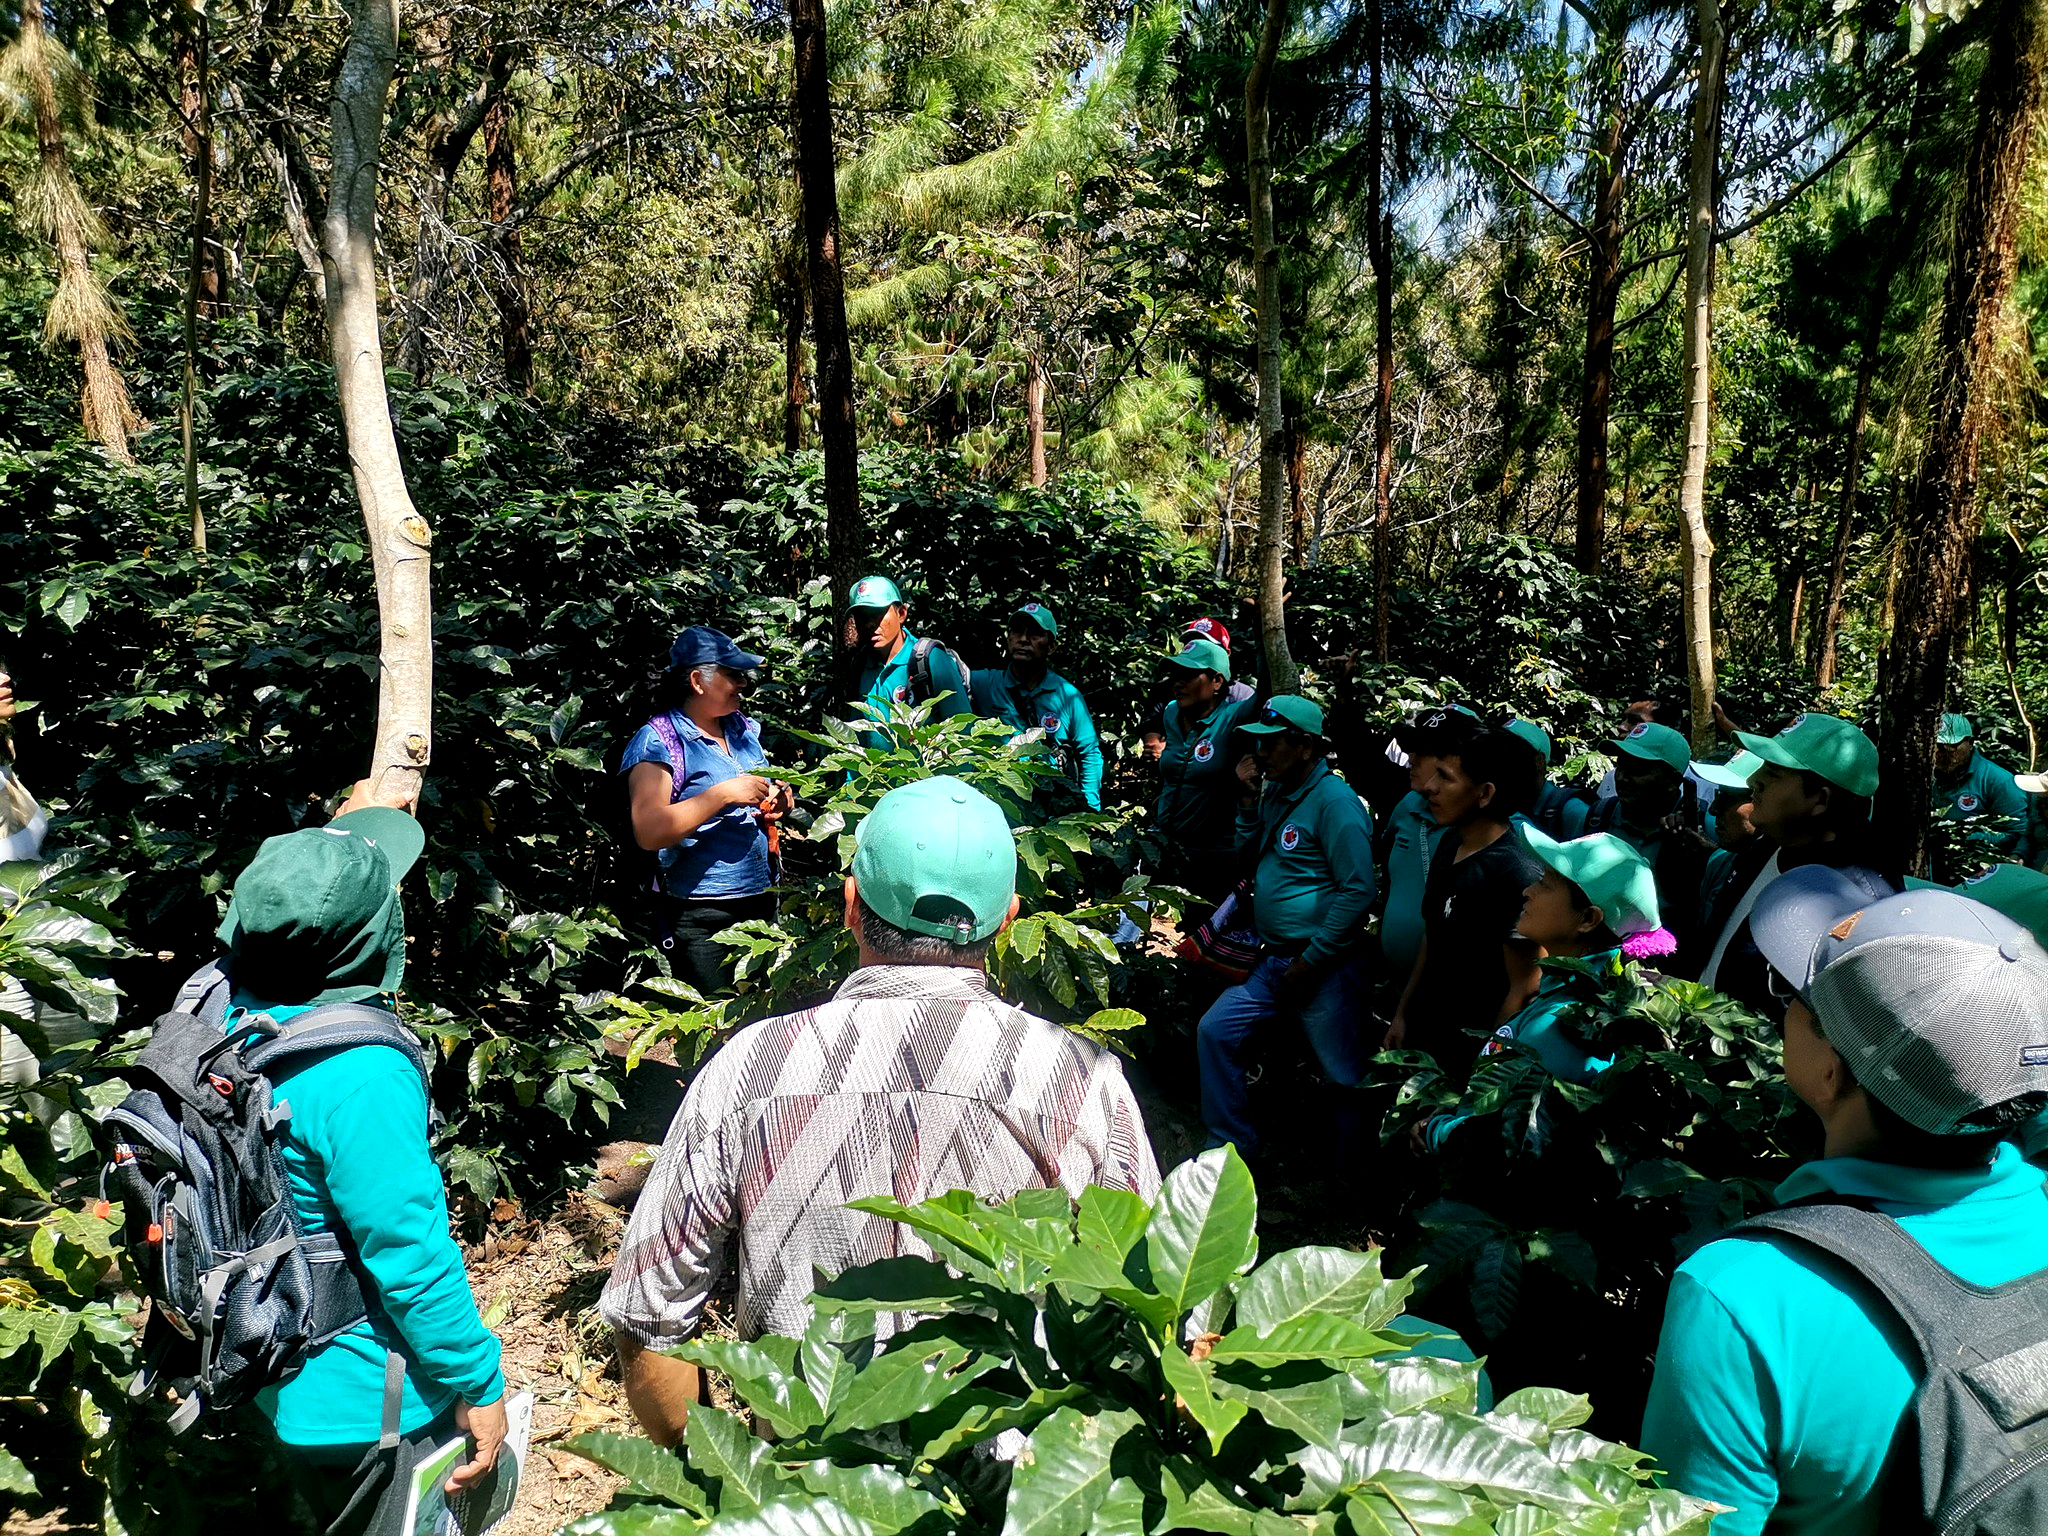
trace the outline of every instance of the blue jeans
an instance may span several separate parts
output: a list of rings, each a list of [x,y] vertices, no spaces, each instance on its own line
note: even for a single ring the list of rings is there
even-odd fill
[[[1285,1017],[1295,1016],[1308,1039],[1326,1076],[1341,1086],[1351,1087],[1360,1080],[1372,1055],[1361,1028],[1367,1008],[1369,980],[1365,956],[1351,959],[1326,974],[1307,1005],[1297,1012],[1281,1000],[1280,983],[1294,959],[1272,955],[1262,959],[1244,983],[1228,988],[1204,1015],[1196,1029],[1202,1115],[1210,1148],[1233,1143],[1244,1156],[1258,1154],[1258,1136],[1247,1120],[1246,1055],[1254,1035],[1263,1027]]]

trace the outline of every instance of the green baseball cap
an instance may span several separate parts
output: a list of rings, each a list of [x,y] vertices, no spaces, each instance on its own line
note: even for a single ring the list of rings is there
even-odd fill
[[[858,825],[852,871],[861,897],[878,916],[904,931],[970,945],[989,938],[1003,925],[1015,895],[1016,849],[1014,837],[1001,809],[985,795],[957,778],[940,776],[903,786],[884,795]]]
[[[1651,866],[1641,853],[1617,836],[1601,832],[1560,843],[1528,823],[1518,823],[1518,832],[1531,855],[1579,888],[1591,903],[1599,907],[1607,927],[1620,937],[1650,932],[1662,926],[1655,879]]]
[[[2017,864],[2004,863],[1993,866],[1989,871],[1956,887],[1958,893],[1993,908],[2028,930],[2044,947],[2048,949],[2048,875]],[[1918,883],[1909,879],[1909,888]]]
[[[895,582],[884,576],[872,575],[860,579],[850,589],[845,607],[848,611],[865,608],[884,609],[905,602]]]
[[[1550,735],[1541,727],[1532,721],[1518,718],[1507,721],[1504,726],[1507,731],[1525,742],[1537,752],[1546,766],[1552,761],[1553,745]]]
[[[1197,639],[1189,642],[1184,650],[1170,659],[1171,664],[1195,670],[1213,671],[1227,678],[1231,675],[1231,662],[1229,652],[1212,640]]]
[[[1012,611],[1011,617],[1023,617],[1038,625],[1045,632],[1056,637],[1058,633],[1057,622],[1052,610],[1045,604],[1035,601],[1027,601]]]
[[[1725,763],[1695,761],[1691,764],[1692,772],[1699,778],[1721,789],[1746,789],[1750,778],[1763,763],[1763,759],[1753,752],[1742,751]]]
[[[1324,724],[1324,710],[1304,696],[1283,695],[1270,698],[1258,722],[1238,727],[1245,734],[1272,735],[1292,730],[1318,736],[1322,735]]]
[[[1952,746],[1974,739],[1974,729],[1970,720],[1962,714],[1949,712],[1941,716],[1936,738],[1937,745]]]
[[[1815,774],[1856,796],[1868,798],[1878,786],[1878,751],[1867,735],[1844,718],[1817,712],[1800,713],[1774,737],[1737,732],[1739,743],[1767,763]]]
[[[229,949],[236,988],[267,1003],[287,1005],[361,1001],[398,989],[404,970],[404,921],[398,886],[424,848],[424,833],[416,819],[403,811],[375,807],[350,813],[326,825],[268,838],[235,883],[233,900],[216,934]]]
[[[1684,736],[1672,728],[1651,722],[1644,722],[1636,725],[1624,736],[1611,743],[1618,751],[1643,760],[1658,762],[1673,769],[1682,776],[1691,764],[1690,747]]]

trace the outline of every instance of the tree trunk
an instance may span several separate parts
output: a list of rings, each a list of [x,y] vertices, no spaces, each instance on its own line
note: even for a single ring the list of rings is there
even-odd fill
[[[331,187],[321,229],[326,306],[344,430],[375,568],[381,627],[378,720],[370,776],[380,796],[416,794],[431,756],[432,664],[429,527],[413,506],[403,474],[385,387],[377,301],[375,242],[379,158],[384,110],[397,55],[397,0],[349,0],[350,31],[332,93]]]
[[[1384,210],[1385,150],[1384,72],[1385,60],[1383,0],[1369,0],[1368,148],[1367,226],[1368,254],[1374,272],[1376,376],[1373,474],[1374,650],[1377,660],[1387,661],[1390,647],[1391,471],[1393,448],[1392,397],[1394,376],[1393,327],[1392,214]]]
[[[63,136],[49,41],[39,0],[26,0],[20,11],[19,30],[14,48],[31,101],[38,151],[36,200],[42,232],[52,241],[59,279],[45,322],[46,341],[74,340],[79,348],[83,377],[81,419],[84,431],[122,462],[132,462],[127,436],[137,423],[124,381],[110,359],[109,337],[127,332],[90,265],[91,244],[102,234],[101,223],[87,204],[73,176]]]
[[[200,0],[188,0],[173,38],[181,84],[182,142],[194,185],[190,254],[183,317],[183,370],[181,412],[184,494],[193,550],[204,554],[207,547],[206,525],[198,494],[198,465],[195,420],[199,327],[214,317],[219,295],[219,274],[211,252],[212,147],[209,80],[210,31],[207,14]]]
[[[808,309],[802,271],[802,258],[798,254],[786,268],[784,434],[784,452],[793,455],[801,449],[803,440],[804,412],[807,401],[804,368],[803,332]],[[799,230],[796,249],[801,250],[801,234]]]
[[[1287,445],[1285,458],[1287,481],[1289,542],[1288,547],[1295,563],[1301,563],[1307,547],[1307,515],[1306,476],[1307,438],[1297,417],[1288,412],[1282,423]]]
[[[1824,691],[1833,684],[1837,663],[1839,630],[1842,618],[1848,557],[1853,537],[1855,504],[1872,385],[1877,366],[1886,294],[1872,298],[1872,314],[1867,316],[1862,330],[1857,386],[1850,420],[1829,579],[1821,610],[1818,659],[1815,670],[1816,686]]]
[[[1595,215],[1589,232],[1587,322],[1577,450],[1576,563],[1583,572],[1596,575],[1603,563],[1608,479],[1608,446],[1617,310],[1622,280],[1622,264],[1625,143],[1621,110],[1617,105],[1608,111],[1596,160]]]
[[[523,394],[531,395],[533,387],[533,358],[530,308],[527,301],[519,231],[513,227],[500,242],[497,255],[500,266],[493,286],[499,312],[501,351],[508,382]],[[517,147],[510,95],[501,93],[493,99],[484,116],[482,130],[485,152],[489,218],[494,225],[510,221],[517,204]]]
[[[1258,398],[1257,407],[1260,450],[1259,601],[1266,675],[1273,693],[1292,694],[1299,679],[1288,644],[1285,625],[1284,514],[1286,437],[1282,414],[1279,262],[1275,239],[1271,173],[1271,143],[1268,102],[1273,71],[1286,24],[1287,0],[1267,0],[1264,26],[1246,86],[1247,167],[1255,286]]]
[[[828,559],[832,584],[841,595],[859,576],[866,543],[860,504],[853,373],[842,273],[824,0],[788,0],[794,47],[794,73],[799,179],[801,186],[819,404],[819,435],[824,458]]]
[[[1719,739],[1712,717],[1716,686],[1713,634],[1713,547],[1704,513],[1705,482],[1710,460],[1712,416],[1712,309],[1718,166],[1727,33],[1718,0],[1697,0],[1696,19],[1700,38],[1701,64],[1692,115],[1682,368],[1686,387],[1684,457],[1679,498],[1684,574],[1683,604],[1693,748],[1703,756]],[[1592,569],[1598,568],[1597,544]]]
[[[1993,25],[1977,96],[1977,123],[1960,179],[1930,383],[1923,457],[1902,524],[1902,579],[1895,622],[1879,679],[1880,760],[1885,789],[1877,804],[1887,849],[1904,867],[1918,871],[1925,849],[1931,798],[1934,735],[1946,702],[1952,656],[1964,621],[1972,550],[1978,527],[1977,495],[1980,446],[1994,413],[2000,322],[2014,281],[2027,163],[2040,116],[2044,54],[2048,54],[2048,0],[2005,0]]]
[[[1028,358],[1025,394],[1026,405],[1030,484],[1035,488],[1044,487],[1048,480],[1045,435],[1045,378],[1040,360],[1035,353]]]

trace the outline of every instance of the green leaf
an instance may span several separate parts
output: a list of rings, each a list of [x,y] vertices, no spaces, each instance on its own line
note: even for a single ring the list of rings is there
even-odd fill
[[[1256,1255],[1256,1198],[1251,1175],[1233,1146],[1224,1146],[1180,1165],[1167,1177],[1144,1238],[1143,1260],[1153,1291],[1166,1299],[1176,1317],[1185,1315],[1251,1264]]]
[[[1119,1269],[1144,1235],[1152,1210],[1141,1197],[1129,1191],[1109,1189],[1091,1185],[1083,1190],[1078,1203],[1077,1231],[1080,1242],[1110,1255]]]
[[[812,1493],[829,1499],[837,1506],[868,1524],[880,1536],[891,1536],[927,1516],[945,1511],[939,1500],[892,1469],[878,1465],[842,1466],[820,1459],[795,1468],[797,1479]]]
[[[961,1304],[980,1301],[988,1295],[984,1286],[951,1274],[943,1264],[918,1256],[898,1256],[848,1269],[813,1292],[816,1305],[826,1311],[900,1311],[934,1313],[949,1311]]]
[[[823,1414],[829,1417],[841,1404],[859,1369],[872,1356],[874,1324],[871,1316],[821,1311],[816,1312],[800,1346],[800,1359],[803,1376]]]
[[[722,1514],[757,1510],[787,1478],[771,1461],[769,1449],[737,1417],[715,1408],[699,1407],[691,1411],[685,1425],[684,1443],[691,1469],[716,1483],[718,1511]]]
[[[1520,1417],[1537,1421],[1554,1430],[1574,1428],[1587,1422],[1592,1412],[1591,1400],[1584,1395],[1570,1393],[1557,1388],[1537,1386],[1520,1389],[1497,1403],[1493,1414],[1498,1417]]]
[[[1283,1253],[1262,1264],[1237,1288],[1236,1320],[1264,1332],[1300,1317],[1327,1313],[1355,1321],[1370,1329],[1382,1327],[1400,1312],[1410,1288],[1405,1281],[1389,1282],[1383,1278],[1379,1252],[1362,1253],[1330,1247],[1303,1247]]]
[[[699,1337],[669,1352],[675,1356],[724,1373],[751,1410],[770,1423],[779,1437],[790,1438],[821,1423],[824,1415],[809,1386],[757,1344],[735,1339]],[[792,1353],[792,1365],[797,1341],[785,1340]]]
[[[1346,1500],[1345,1509],[1355,1536],[1490,1536],[1495,1531],[1496,1507],[1483,1497],[1410,1474],[1391,1472],[1368,1482],[1360,1492]]]
[[[1166,1341],[1161,1354],[1162,1375],[1189,1414],[1208,1436],[1211,1454],[1220,1456],[1224,1442],[1249,1411],[1245,1403],[1217,1397],[1211,1389],[1210,1374],[1203,1362],[1195,1362],[1174,1342]]]
[[[3,1446],[0,1446],[0,1492],[32,1497],[37,1491],[34,1480],[25,1464]]]
[[[1111,1456],[1119,1439],[1139,1423],[1137,1415],[1125,1409],[1091,1415],[1073,1407],[1062,1407],[1035,1428],[1014,1469],[1002,1536],[1082,1536],[1109,1491]]]
[[[883,1353],[856,1376],[826,1428],[834,1433],[898,1424],[935,1406],[1000,1363],[961,1344],[935,1339],[924,1339]]]
[[[694,1536],[706,1528],[703,1520],[693,1514],[639,1505],[584,1516],[563,1527],[561,1536]]]
[[[31,1385],[68,1349],[83,1325],[83,1315],[77,1310],[35,1310],[7,1307],[0,1309],[0,1359],[6,1359],[31,1344],[37,1351],[37,1361]]]
[[[910,1443],[921,1446],[920,1456],[934,1463],[958,1448],[982,1442],[1013,1428],[1029,1430],[1057,1408],[1087,1399],[1092,1393],[1086,1386],[1071,1383],[1058,1388],[1041,1388],[1020,1399],[1011,1393],[971,1385],[904,1426]]]
[[[1248,1367],[1218,1367],[1211,1380],[1216,1393],[1245,1404],[1269,1426],[1296,1435],[1311,1444],[1334,1447],[1343,1429],[1343,1378],[1317,1366],[1290,1366],[1277,1371],[1255,1371]]]
[[[1098,1506],[1087,1528],[1087,1536],[1146,1536],[1145,1501],[1142,1488],[1130,1477],[1118,1477],[1113,1479],[1102,1501]]]
[[[1255,1508],[1223,1486],[1208,1471],[1184,1456],[1169,1457],[1161,1467],[1161,1488],[1167,1502],[1164,1516],[1153,1528],[1161,1532],[1185,1529],[1215,1532],[1227,1536],[1310,1536],[1309,1532],[1294,1520]]]
[[[1551,1508],[1568,1509],[1597,1502],[1596,1496],[1546,1455],[1543,1448],[1484,1419],[1460,1413],[1430,1414],[1403,1414],[1380,1423],[1362,1445],[1347,1448],[1346,1459],[1362,1470],[1351,1487],[1363,1487],[1390,1472],[1411,1472],[1425,1478],[1479,1490],[1491,1497],[1535,1502]]]
[[[712,1505],[704,1490],[698,1487],[677,1455],[642,1438],[594,1431],[565,1439],[562,1448],[619,1474],[639,1493],[661,1498],[705,1516],[712,1514]],[[696,1412],[688,1422],[695,1423]]]
[[[781,1497],[732,1519],[723,1512],[705,1530],[708,1536],[881,1536],[877,1529],[828,1497]]]
[[[1393,1352],[1400,1347],[1379,1333],[1347,1318],[1313,1313],[1288,1320],[1265,1332],[1248,1326],[1235,1328],[1215,1344],[1210,1358],[1219,1364],[1239,1360],[1253,1365],[1272,1366],[1300,1360],[1362,1360]]]

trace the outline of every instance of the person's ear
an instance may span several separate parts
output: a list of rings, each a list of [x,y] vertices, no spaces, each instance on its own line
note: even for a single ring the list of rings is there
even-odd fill
[[[1497,786],[1491,781],[1478,786],[1478,797],[1475,803],[1477,808],[1485,808],[1491,805],[1496,797],[1498,790]]]
[[[1581,916],[1578,928],[1579,933],[1584,934],[1594,932],[1604,921],[1604,910],[1598,904],[1589,906]]]
[[[1813,801],[1813,811],[1816,816],[1824,816],[1831,807],[1834,785],[1824,780],[1821,787]]]
[[[859,939],[861,935],[860,907],[857,880],[850,873],[845,879],[843,885],[844,909],[844,926]]]
[[[1008,911],[998,928],[997,933],[1001,932],[1009,927],[1016,919],[1021,909],[1021,895],[1013,895]]]

